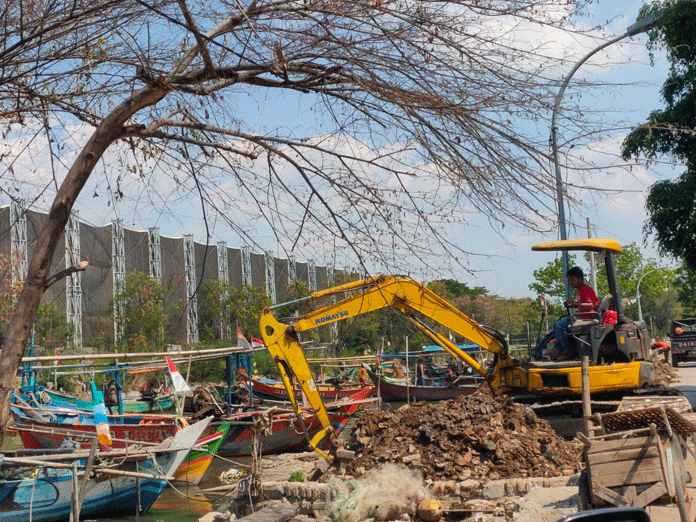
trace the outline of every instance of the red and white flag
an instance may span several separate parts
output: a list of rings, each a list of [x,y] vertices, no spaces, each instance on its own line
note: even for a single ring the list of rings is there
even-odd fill
[[[179,393],[182,392],[190,391],[190,388],[186,382],[183,377],[179,372],[176,366],[172,360],[166,355],[165,358],[172,383],[174,387],[175,392]]]
[[[241,330],[238,325],[237,330],[237,346],[242,348],[251,349],[252,347],[250,343],[248,341],[243,334]]]
[[[251,340],[251,344],[252,348],[255,348],[264,347],[264,344],[262,340],[257,338],[252,337]]]

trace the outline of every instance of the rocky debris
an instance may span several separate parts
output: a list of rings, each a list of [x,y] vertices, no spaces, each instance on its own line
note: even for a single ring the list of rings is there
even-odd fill
[[[678,379],[678,373],[676,368],[675,368],[661,356],[653,352],[653,359],[655,383],[656,385],[667,386],[674,382]]]
[[[579,467],[582,449],[578,442],[565,440],[557,435],[546,421],[538,418],[530,408],[513,402],[509,397],[494,397],[486,387],[482,387],[475,394],[437,403],[417,403],[400,408],[394,412],[367,412],[356,422],[348,447],[356,452],[356,458],[348,465],[347,472],[356,477],[363,475],[366,470],[380,467],[387,462],[401,464],[420,471],[426,480],[437,481],[449,480],[460,481],[471,479],[480,481],[524,477],[548,477],[573,474]]]

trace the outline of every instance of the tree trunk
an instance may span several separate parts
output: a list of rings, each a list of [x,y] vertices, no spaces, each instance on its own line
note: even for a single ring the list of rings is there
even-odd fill
[[[0,429],[0,447],[4,438],[4,430],[9,419],[9,402],[14,381],[35,319],[58,242],[64,230],[75,202],[97,163],[110,145],[120,137],[125,123],[142,108],[154,105],[167,95],[167,89],[146,86],[121,103],[104,118],[78,156],[66,176],[57,193],[48,215],[47,219],[40,232],[29,264],[27,276],[21,293],[13,312],[0,359]]]

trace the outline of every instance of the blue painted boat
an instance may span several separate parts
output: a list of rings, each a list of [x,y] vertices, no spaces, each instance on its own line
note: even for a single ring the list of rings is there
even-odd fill
[[[149,447],[146,452],[131,451],[126,455],[119,453],[110,458],[111,453],[101,453],[86,485],[80,513],[81,518],[96,518],[143,513],[149,509],[172,477],[174,472],[182,463],[211,420],[207,419],[179,431],[173,438],[158,446]],[[0,481],[0,522],[59,522],[70,518],[74,485],[72,464],[44,460],[42,465],[36,466],[42,457],[28,458],[24,457],[10,458],[5,456],[0,467],[0,472],[5,478]],[[67,458],[79,459],[80,472],[84,473],[85,451]],[[79,484],[84,478],[78,475]]]

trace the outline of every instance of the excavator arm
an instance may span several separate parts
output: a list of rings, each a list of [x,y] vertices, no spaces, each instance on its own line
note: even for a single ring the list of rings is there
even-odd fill
[[[266,308],[262,313],[260,322],[262,335],[264,343],[276,364],[294,410],[307,438],[310,449],[321,455],[330,463],[334,463],[339,444],[328,415],[327,411],[319,394],[308,364],[296,334],[292,331],[292,327],[278,322],[271,313],[270,309]],[[303,412],[296,398],[291,377],[296,379],[322,426],[321,430],[313,437],[309,437],[304,421]],[[320,448],[321,442],[328,438],[331,445],[329,454]]]
[[[427,335],[452,355],[462,360],[480,374],[486,376],[494,389],[500,393],[504,388],[501,371],[514,365],[508,354],[507,345],[500,334],[477,323],[423,285],[407,277],[381,275],[368,278],[313,293],[305,299],[316,300],[346,293],[350,294],[340,301],[311,312],[287,325],[277,321],[268,307],[263,311],[260,322],[264,343],[275,361],[298,417],[301,410],[294,397],[291,376],[296,379],[324,428],[310,440],[310,447],[331,462],[334,456],[317,449],[319,445],[327,436],[331,441],[332,452],[338,445],[326,411],[299,342],[298,333],[370,312],[389,307],[401,313]],[[478,362],[444,336],[434,330],[421,319],[421,315],[431,319],[448,329],[495,354],[495,365],[490,373]]]

